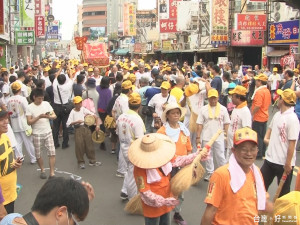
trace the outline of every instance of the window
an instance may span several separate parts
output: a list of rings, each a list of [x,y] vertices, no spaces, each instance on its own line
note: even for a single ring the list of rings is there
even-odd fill
[[[238,0],[234,1],[234,11],[239,13],[241,10],[241,0]]]
[[[94,12],[84,12],[82,15],[83,17],[88,16],[95,16],[100,15],[104,15],[107,13],[104,11],[98,11]]]
[[[257,2],[258,3],[250,2],[247,4],[247,11],[261,11],[265,9],[265,3],[261,3]]]

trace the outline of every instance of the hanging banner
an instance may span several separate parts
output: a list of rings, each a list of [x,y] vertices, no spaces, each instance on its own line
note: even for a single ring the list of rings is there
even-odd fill
[[[129,4],[128,7],[129,24],[129,28],[128,35],[131,36],[136,36],[136,8],[135,4]]]
[[[238,30],[261,30],[265,31],[267,28],[267,15],[263,14],[264,15],[250,14],[241,14],[237,13],[236,15],[235,13],[235,29]]]
[[[229,15],[229,0],[212,0],[212,9],[211,16],[212,14],[211,27],[211,34],[212,32],[211,39],[211,44],[215,46],[216,47],[222,45],[227,45],[228,43],[228,35]],[[223,40],[218,40],[221,39]]]
[[[19,0],[20,6],[20,13],[19,11],[20,17],[20,27],[24,27],[28,28],[28,27],[32,28],[34,27],[35,17],[35,3],[36,2],[32,1]]]
[[[129,30],[129,14],[128,3],[124,3],[123,12],[123,36],[128,36]]]
[[[36,37],[46,36],[45,35],[45,18],[44,16],[40,16],[36,15],[35,18],[35,31]]]
[[[299,32],[299,20],[294,20],[292,21],[288,21],[273,23],[269,23],[268,38],[268,44],[271,45],[283,45],[298,44]]]
[[[16,41],[16,45],[35,45],[35,36],[34,31],[15,31]]]
[[[0,34],[4,34],[4,1],[1,0],[0,3]]]
[[[257,31],[239,30],[233,30],[232,33],[231,42],[231,46],[264,46],[264,32],[262,31]]]

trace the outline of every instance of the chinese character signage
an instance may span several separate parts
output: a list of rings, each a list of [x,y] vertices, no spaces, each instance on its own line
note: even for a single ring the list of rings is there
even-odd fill
[[[0,1],[0,34],[4,34],[4,1]]]
[[[216,46],[223,45],[227,45],[228,41],[228,34],[229,14],[229,0],[212,0],[212,14],[211,12],[212,17],[211,26],[212,26],[211,31],[212,31],[211,40],[212,45]]]
[[[35,36],[34,31],[15,31],[16,46],[17,45],[34,45],[35,43]]]
[[[299,32],[299,23],[298,19],[293,21],[286,21],[282,22],[272,23],[269,24],[268,37],[268,44],[271,45],[283,45],[298,44]]]
[[[162,41],[162,49],[164,50],[168,50],[166,51],[171,50],[173,49],[172,46],[172,45],[170,40],[166,40]]]
[[[290,55],[294,55],[298,53],[299,46],[297,44],[293,44],[291,45],[290,46]]]
[[[35,2],[33,1],[29,1],[21,0],[19,1],[20,5],[20,13],[19,11],[20,15],[20,27],[34,27],[35,19]]]
[[[128,31],[129,36],[136,36],[136,8],[135,4],[129,4],[128,6],[129,14],[128,12],[129,18],[129,33]]]
[[[123,36],[128,36],[129,30],[129,14],[128,16],[129,11],[128,7],[128,3],[124,3],[123,14]]]
[[[37,16],[36,14],[35,19],[35,33],[36,37],[46,36],[45,35],[45,17],[43,16]]]
[[[47,29],[47,33],[46,38],[48,41],[57,42],[59,39],[59,26],[48,26]]]
[[[264,15],[246,14],[235,14],[235,29],[238,30],[261,30],[265,31],[267,28],[267,15],[263,14]]]
[[[173,33],[177,32],[177,20],[163,19],[161,19],[160,22],[160,33]]]
[[[43,14],[42,11],[42,2],[41,4],[42,0],[35,0],[35,15],[39,15]]]
[[[263,46],[264,44],[264,33],[263,31],[259,31],[241,30],[234,30],[232,31],[231,42],[231,46]]]
[[[172,19],[177,19],[177,5],[179,1],[182,1],[180,0],[170,0],[169,3],[169,18]],[[189,3],[191,3],[190,1]]]

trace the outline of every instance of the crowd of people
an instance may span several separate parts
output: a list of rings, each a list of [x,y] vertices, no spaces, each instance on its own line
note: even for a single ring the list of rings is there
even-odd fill
[[[118,161],[116,176],[124,179],[120,196],[122,200],[131,199],[140,192],[146,225],[158,224],[163,225],[170,225],[170,212],[174,209],[173,220],[182,225],[188,224],[181,214],[184,200],[183,193],[174,198],[170,191],[170,178],[176,175],[183,166],[190,164],[198,154],[202,154],[203,164],[206,170],[204,181],[209,182],[206,200],[207,207],[204,213],[201,224],[232,224],[237,218],[243,224],[253,224],[253,218],[258,215],[258,211],[271,211],[267,191],[275,176],[279,181],[284,173],[288,176],[280,194],[282,196],[290,192],[300,127],[300,83],[298,69],[291,70],[288,66],[284,67],[282,74],[278,74],[278,68],[274,67],[271,72],[266,68],[260,70],[258,66],[243,73],[239,66],[233,67],[231,63],[216,65],[212,62],[205,63],[201,60],[191,65],[186,61],[180,66],[175,62],[151,60],[146,62],[142,59],[124,59],[112,60],[107,68],[73,60],[45,59],[39,64],[27,65],[22,68],[1,68],[0,99],[0,145],[2,149],[0,186],[2,190],[0,216],[14,212],[14,202],[17,198],[16,189],[16,170],[21,167],[24,159],[23,150],[24,145],[31,163],[40,166],[40,179],[58,180],[55,176],[55,154],[57,148],[69,149],[69,134],[75,134],[75,154],[79,169],[85,169],[85,154],[90,166],[100,166],[101,162],[96,161],[95,148],[91,144],[94,132],[109,137],[110,145],[102,141],[98,148],[116,154]],[[56,223],[65,211],[67,220],[82,220],[88,215],[86,211],[72,211],[59,205],[56,214]],[[225,130],[210,147],[206,155],[200,150],[205,147],[219,129]],[[46,149],[49,160],[50,173],[46,175],[41,150]],[[276,103],[278,110],[273,118],[269,118],[269,110],[272,103]],[[257,160],[265,160],[260,170],[253,164]],[[243,199],[248,199],[249,205],[243,205]],[[230,205],[233,201],[237,202],[235,209]],[[86,118],[93,121],[90,125]]]

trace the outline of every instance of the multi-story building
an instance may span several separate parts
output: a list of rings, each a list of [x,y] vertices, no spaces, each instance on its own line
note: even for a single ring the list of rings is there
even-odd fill
[[[101,36],[105,36],[107,33],[107,1],[105,0],[83,0],[82,5],[82,35],[84,36],[88,36],[90,40],[95,40]]]

